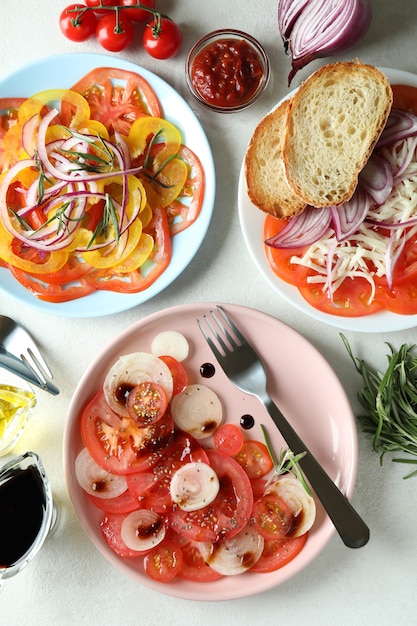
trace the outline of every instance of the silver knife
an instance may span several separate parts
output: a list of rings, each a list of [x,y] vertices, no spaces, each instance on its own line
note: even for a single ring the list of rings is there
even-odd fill
[[[52,382],[47,380],[44,384],[40,381],[30,367],[28,366],[21,360],[10,353],[0,348],[0,367],[3,367],[31,384],[40,388],[54,395],[59,395],[59,390]]]

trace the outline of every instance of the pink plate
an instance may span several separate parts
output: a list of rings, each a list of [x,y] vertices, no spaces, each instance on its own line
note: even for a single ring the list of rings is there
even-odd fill
[[[319,555],[334,533],[334,527],[318,502],[317,517],[304,548],[292,561],[277,571],[266,574],[246,573],[236,576],[225,577],[209,583],[201,583],[178,580],[166,584],[153,581],[146,576],[136,559],[122,558],[113,553],[102,538],[99,525],[102,513],[90,503],[75,479],[74,461],[82,446],[79,424],[80,413],[85,404],[100,387],[108,370],[120,355],[136,351],[149,351],[153,337],[162,330],[177,330],[185,335],[190,345],[190,353],[185,363],[190,383],[204,382],[218,394],[223,405],[226,420],[239,424],[240,416],[250,413],[255,419],[255,426],[245,434],[252,439],[263,440],[260,424],[266,427],[276,453],[287,446],[267,413],[257,400],[237,390],[217,364],[197,325],[196,319],[215,307],[216,303],[199,303],[175,307],[153,314],[129,327],[111,342],[86,371],[78,385],[69,408],[64,437],[64,462],[67,485],[75,510],[88,537],[109,562],[138,582],[162,593],[185,599],[218,601],[238,598],[256,594],[277,586],[299,572]],[[269,373],[271,395],[313,453],[342,491],[351,499],[357,475],[357,433],[354,417],[343,387],[332,369],[319,352],[301,335],[285,324],[268,315],[252,309],[224,303],[224,308],[262,356]],[[216,372],[212,379],[202,379],[199,366],[209,361],[216,365]]]

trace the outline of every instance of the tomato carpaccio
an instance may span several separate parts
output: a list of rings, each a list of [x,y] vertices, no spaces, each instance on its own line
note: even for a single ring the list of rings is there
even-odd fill
[[[90,485],[96,494],[86,492],[87,506],[92,505],[101,511],[100,530],[109,547],[121,558],[143,557],[142,569],[151,579],[166,583],[177,578],[206,583],[224,576],[224,564],[220,573],[207,557],[207,544],[221,552],[222,546],[242,545],[242,535],[257,536],[264,552],[256,557],[256,564],[249,558],[246,571],[259,572],[272,571],[284,565],[302,549],[307,537],[295,541],[290,532],[291,522],[287,521],[288,537],[282,527],[274,534],[274,521],[263,503],[261,517],[257,503],[263,495],[274,464],[265,444],[249,439],[245,430],[243,448],[238,455],[234,446],[226,454],[227,446],[217,447],[213,436],[197,439],[174,424],[169,402],[164,413],[148,423],[131,411],[120,416],[108,403],[106,394],[115,393],[128,408],[133,400],[128,396],[137,389],[132,381],[132,371],[141,371],[147,352],[136,352],[123,359],[123,371],[111,391],[104,386],[87,403],[80,416],[80,428],[83,443],[100,474],[89,476]],[[218,482],[218,487],[210,498],[188,508],[187,492],[198,493],[203,465],[210,466]],[[160,359],[176,381],[180,372],[181,384],[170,385],[173,396],[187,392],[187,384],[194,373],[187,370],[186,362],[178,362],[168,354],[154,359]],[[185,497],[174,496],[172,477],[186,467],[196,472],[183,491]],[[126,486],[124,493],[108,496],[108,486],[119,476],[125,476]],[[151,512],[152,522],[149,526],[132,527],[132,520],[146,518],[147,512]],[[228,423],[226,415],[221,426],[223,437]],[[268,523],[268,535],[258,528]],[[159,412],[159,388],[155,400]],[[86,488],[77,475],[80,487]]]

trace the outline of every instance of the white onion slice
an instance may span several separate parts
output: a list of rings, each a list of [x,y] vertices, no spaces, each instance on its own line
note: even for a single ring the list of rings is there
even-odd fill
[[[172,476],[170,486],[170,492],[172,500],[184,511],[194,511],[207,506],[214,501],[219,491],[219,481],[216,473],[211,466],[203,462],[190,462],[179,468]]]
[[[147,352],[137,352],[120,356],[108,372],[104,381],[103,389],[106,400],[110,407],[118,414],[125,417],[129,417],[129,413],[126,407],[126,402],[127,396],[133,387],[142,382],[156,382],[165,388],[169,402],[173,394],[173,380],[172,375],[167,365],[158,357]]]
[[[163,331],[157,334],[152,341],[151,352],[157,356],[165,356],[163,355],[171,356],[180,362],[185,360],[188,356],[189,350],[189,344],[185,336],[180,332],[173,330],[169,330],[167,331]]]
[[[188,433],[197,439],[201,439],[213,434],[222,421],[223,410],[220,400],[215,392],[211,389],[201,384],[190,384],[182,391],[173,397],[171,405],[172,416],[178,428]]]
[[[213,570],[225,576],[241,574],[251,568],[259,559],[262,554],[264,546],[264,539],[251,526],[247,525],[238,534],[233,537],[217,543],[206,542],[198,544],[199,550],[205,561]]]
[[[314,499],[307,492],[300,481],[293,475],[293,474],[289,474],[282,475],[275,481],[268,486],[266,493],[271,493],[280,496],[289,506],[293,515],[293,526],[287,535],[293,537],[297,537],[306,533],[312,526],[316,517],[316,505]]]
[[[91,495],[99,498],[106,499],[114,498],[123,494],[127,489],[127,483],[124,475],[115,475],[100,467],[91,456],[86,447],[77,456],[75,462],[75,472],[77,480],[82,489]]]
[[[165,538],[166,527],[161,517],[154,511],[146,509],[139,509],[128,514],[123,521],[121,527],[121,537],[126,546],[132,550],[139,551],[149,550],[159,544]]]

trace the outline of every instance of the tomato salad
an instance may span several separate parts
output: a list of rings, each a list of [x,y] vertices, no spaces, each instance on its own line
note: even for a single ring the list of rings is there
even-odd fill
[[[102,537],[120,558],[137,558],[138,569],[154,580],[166,583],[174,579],[206,582],[248,571],[262,573],[273,571],[285,565],[303,549],[316,514],[315,502],[296,472],[291,471],[292,466],[278,467],[263,442],[250,439],[223,415],[222,401],[211,388],[202,384],[190,384],[186,361],[176,360],[177,349],[170,350],[179,339],[182,353],[185,337],[178,333],[174,343],[171,338],[165,354],[161,354],[164,339],[152,343],[159,346],[159,355],[149,352],[136,352],[120,356],[108,371],[101,388],[89,401],[80,414],[80,427],[83,445],[75,460],[75,477],[92,505],[102,511],[100,525]]]
[[[163,273],[170,263],[172,238],[198,219],[204,196],[204,172],[198,156],[183,143],[180,130],[163,117],[161,104],[151,85],[139,73],[105,67],[92,70],[69,89],[50,89],[25,99],[0,99],[0,264],[9,270],[21,284],[39,299],[55,303],[77,299],[98,290],[133,293],[145,290]]]
[[[309,207],[299,216],[287,221],[267,216],[264,225],[265,253],[271,268],[278,277],[296,287],[307,302],[319,310],[328,314],[349,317],[365,316],[385,310],[404,315],[417,314],[417,88],[401,85],[393,85],[394,102],[389,120],[376,146],[368,164],[360,175],[358,186],[352,200],[339,207],[328,209],[313,209]]]

